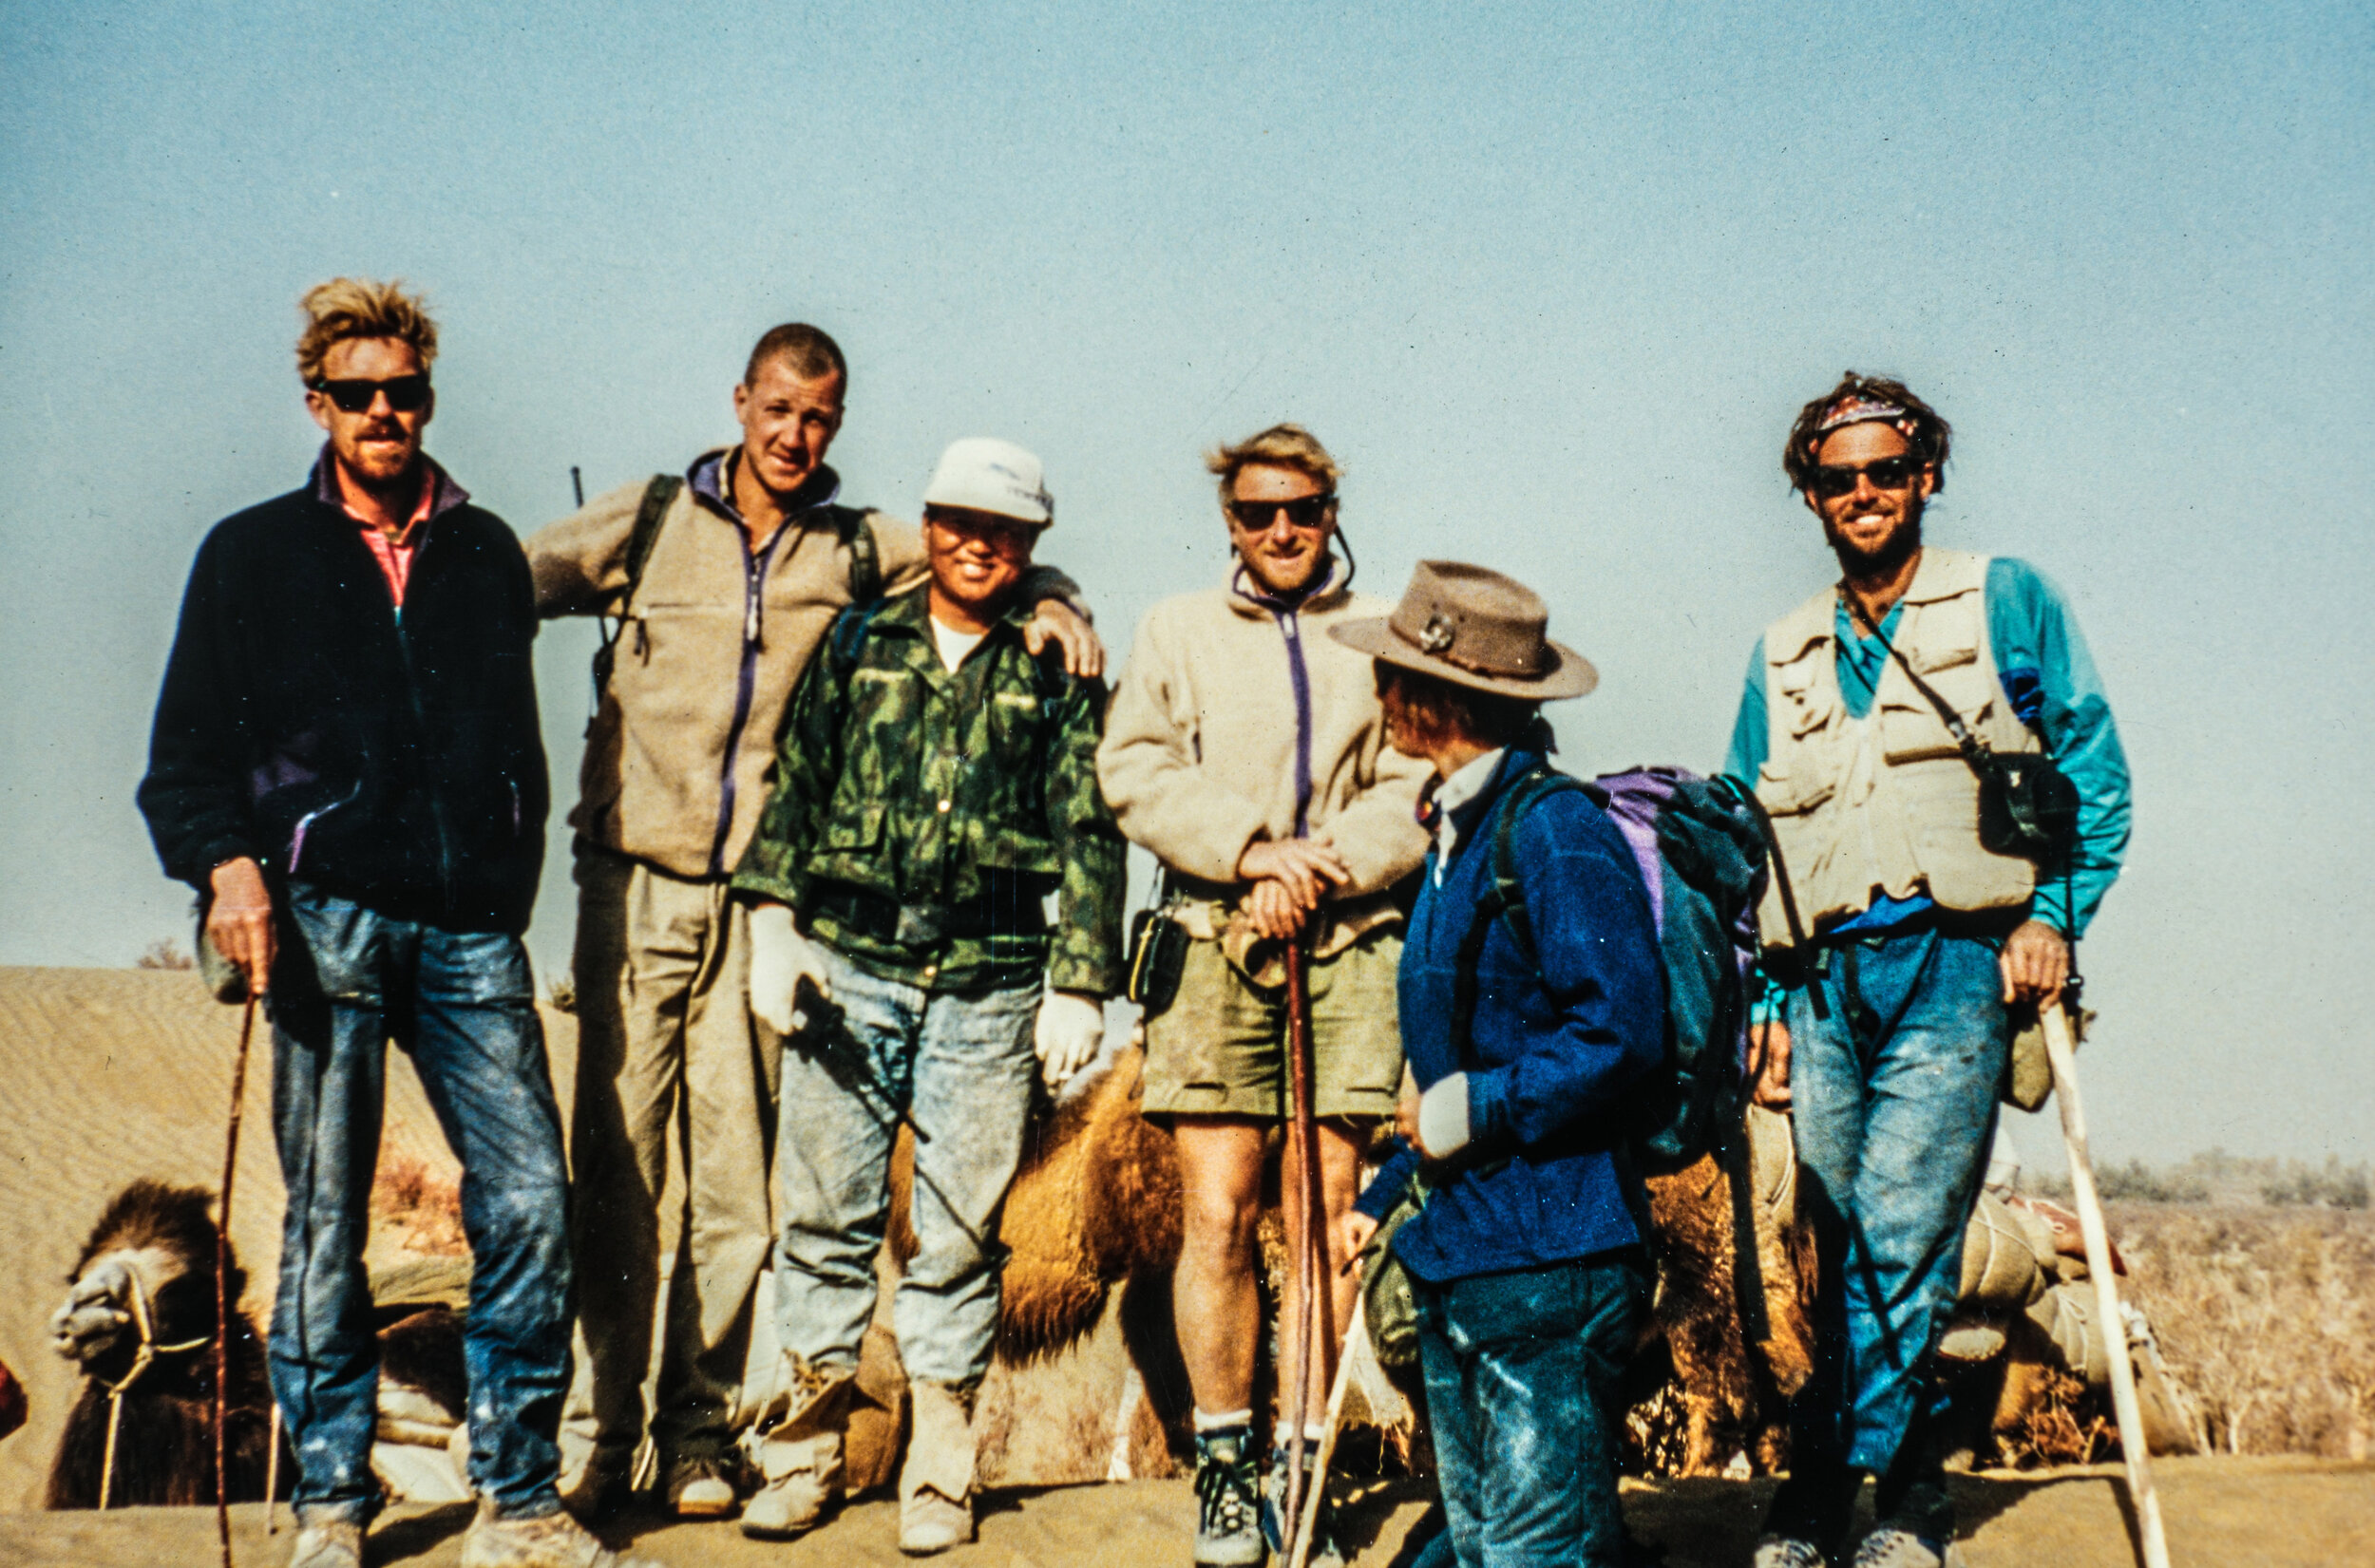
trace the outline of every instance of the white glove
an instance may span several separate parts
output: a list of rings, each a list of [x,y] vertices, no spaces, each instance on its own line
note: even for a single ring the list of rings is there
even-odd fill
[[[821,996],[830,999],[830,983],[820,954],[799,932],[790,907],[772,902],[754,905],[748,917],[750,945],[749,997],[751,1013],[782,1035],[793,1031],[796,994],[803,975],[810,979]]]
[[[1052,990],[1045,993],[1037,1013],[1035,1033],[1035,1050],[1042,1066],[1043,1080],[1051,1089],[1058,1088],[1097,1056],[1103,1036],[1103,1009],[1099,1002],[1080,994]]]
[[[1417,1124],[1421,1154],[1439,1161],[1455,1153],[1469,1143],[1472,1136],[1467,1073],[1451,1074],[1426,1090],[1420,1097]]]

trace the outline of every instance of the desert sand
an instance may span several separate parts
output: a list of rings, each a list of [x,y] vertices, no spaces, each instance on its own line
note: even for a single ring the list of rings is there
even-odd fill
[[[142,1176],[213,1188],[218,1185],[240,1010],[214,1003],[194,973],[183,972],[0,968],[0,1355],[27,1387],[28,1426],[0,1444],[0,1510],[37,1507],[50,1457],[77,1387],[70,1368],[48,1349],[48,1317],[65,1297],[68,1273],[105,1200],[128,1181]],[[261,1326],[269,1310],[284,1195],[271,1135],[271,1031],[259,1015],[252,1049],[231,1227],[234,1247],[250,1278],[244,1305]],[[390,1050],[385,1145],[449,1180],[459,1171],[406,1057]],[[575,1059],[575,1020],[545,1010],[547,1042],[565,1115]]]
[[[212,1187],[218,1181],[238,1011],[215,1005],[187,973],[0,968],[0,1353],[27,1385],[29,1426],[0,1444],[0,1564],[200,1565],[217,1561],[211,1510],[125,1510],[103,1516],[5,1512],[33,1508],[75,1382],[48,1346],[46,1326],[83,1238],[104,1200],[126,1181],[143,1175]],[[2176,1560],[2231,1568],[2375,1561],[2375,1465],[2314,1460],[2190,1459],[2156,1464]],[[995,1488],[984,1501],[981,1543],[946,1559],[953,1563],[1185,1562],[1191,1498],[1184,1481],[1142,1481],[1129,1484]],[[2033,1475],[1957,1478],[1971,1568],[2110,1568],[2132,1561],[2116,1466]],[[1104,1447],[1123,1370],[1112,1334],[1102,1332],[1068,1356],[998,1392],[1012,1418],[1005,1447],[984,1478],[1047,1475]],[[1626,1483],[1626,1513],[1641,1537],[1664,1548],[1669,1568],[1726,1568],[1745,1562],[1771,1483],[1693,1482]],[[638,1548],[665,1562],[704,1565],[897,1562],[895,1503],[867,1500],[820,1534],[788,1547],[749,1544],[729,1525],[629,1524]],[[232,1234],[251,1278],[246,1306],[260,1317],[268,1306],[282,1194],[271,1143],[269,1034],[259,1024],[250,1075]],[[375,1562],[455,1563],[466,1506],[396,1508],[377,1526]],[[408,1063],[391,1052],[386,1143],[448,1179],[456,1168]],[[1408,1484],[1371,1488],[1351,1530],[1363,1564],[1396,1561],[1424,1507]],[[238,1562],[270,1565],[286,1557],[288,1514],[277,1540],[266,1540],[261,1504],[235,1510]],[[574,1020],[547,1011],[548,1047],[565,1108],[574,1057]]]
[[[2375,1465],[2299,1459],[2186,1459],[2158,1466],[2174,1561],[2190,1568],[2317,1568],[2375,1561]],[[979,1542],[939,1559],[950,1565],[1185,1564],[1191,1495],[1185,1481],[997,1492],[983,1502]],[[1966,1527],[1961,1549],[1970,1568],[2127,1568],[2134,1563],[2113,1466],[2007,1478],[1958,1477],[1954,1484]],[[0,1516],[0,1561],[33,1568],[207,1568],[218,1560],[212,1511],[147,1509],[103,1515]],[[747,1541],[729,1524],[630,1524],[610,1537],[665,1563],[710,1568],[805,1568],[828,1564],[888,1565],[908,1561],[895,1550],[896,1503],[873,1501],[848,1510],[810,1537],[788,1545]],[[1663,1551],[1666,1568],[1742,1568],[1773,1483],[1705,1481],[1626,1483],[1624,1508],[1638,1537]],[[467,1505],[394,1510],[374,1528],[372,1562],[446,1568],[458,1561]],[[1360,1505],[1348,1539],[1361,1544],[1355,1562],[1369,1568],[1405,1561],[1423,1505],[1407,1487],[1379,1489]],[[236,1561],[259,1568],[284,1559],[290,1537],[285,1508],[276,1540],[265,1538],[261,1504],[235,1509]]]

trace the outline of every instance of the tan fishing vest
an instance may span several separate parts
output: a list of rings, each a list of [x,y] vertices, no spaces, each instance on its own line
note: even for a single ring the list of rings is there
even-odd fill
[[[1886,661],[1872,708],[1864,719],[1850,718],[1837,676],[1835,636],[1838,589],[1828,588],[1768,628],[1763,644],[1770,741],[1756,790],[1771,816],[1807,932],[1870,907],[1877,892],[1903,898],[1924,890],[1944,908],[1973,911],[2020,906],[2035,889],[2032,861],[1987,852],[1978,842],[1978,781],[1939,715],[1893,658]],[[2039,740],[2012,712],[2001,690],[1984,610],[1987,558],[1927,546],[1904,601],[1893,644],[1976,735],[1999,752],[2036,751]],[[1769,892],[1759,912],[1763,940],[1784,946],[1791,939],[1776,890]]]

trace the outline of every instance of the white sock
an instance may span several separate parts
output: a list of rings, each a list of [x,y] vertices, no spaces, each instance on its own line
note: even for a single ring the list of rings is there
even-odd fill
[[[1199,1407],[1192,1411],[1193,1430],[1201,1435],[1230,1428],[1251,1426],[1252,1409],[1248,1407],[1227,1412],[1209,1413]]]

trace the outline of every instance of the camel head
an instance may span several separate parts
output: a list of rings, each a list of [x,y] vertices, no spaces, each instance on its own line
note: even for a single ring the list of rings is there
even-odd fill
[[[211,1332],[214,1316],[215,1232],[208,1191],[142,1180],[129,1184],[111,1200],[86,1241],[70,1278],[68,1295],[50,1319],[51,1348],[89,1376],[113,1381],[132,1366],[144,1338],[153,1345],[168,1345]],[[235,1299],[245,1281],[235,1264],[228,1280]]]

